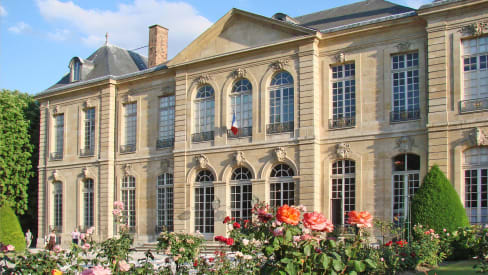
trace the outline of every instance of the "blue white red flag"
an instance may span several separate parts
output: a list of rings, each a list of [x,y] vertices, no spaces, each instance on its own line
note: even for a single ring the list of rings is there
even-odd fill
[[[231,128],[232,133],[235,135],[237,135],[238,131],[238,128],[236,118],[235,112],[234,111],[233,116]]]

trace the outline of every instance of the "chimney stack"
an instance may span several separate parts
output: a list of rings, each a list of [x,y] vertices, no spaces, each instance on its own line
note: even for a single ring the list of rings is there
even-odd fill
[[[167,61],[168,39],[168,29],[165,28],[159,25],[154,25],[149,27],[149,36],[148,59],[148,67],[150,68],[158,65],[163,63]]]

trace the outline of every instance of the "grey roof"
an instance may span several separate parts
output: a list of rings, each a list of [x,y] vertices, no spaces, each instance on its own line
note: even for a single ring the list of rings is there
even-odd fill
[[[405,14],[409,12],[415,11],[415,9],[399,5],[383,0],[367,0],[322,11],[293,18],[301,23],[298,23],[303,26],[315,29],[319,31],[353,24],[365,21],[371,21],[380,18],[387,18],[392,15]]]
[[[434,0],[433,2],[428,4],[423,5],[418,9],[425,9],[437,6],[453,3],[458,2],[465,1],[463,0]]]
[[[80,83],[93,79],[95,79],[106,76],[119,76],[147,69],[147,59],[146,57],[132,51],[120,48],[116,46],[107,43],[98,49],[86,59],[79,59],[82,63],[81,74],[81,79]],[[53,89],[61,87],[72,83],[70,80],[70,73],[67,73],[62,79],[42,93],[48,92]]]

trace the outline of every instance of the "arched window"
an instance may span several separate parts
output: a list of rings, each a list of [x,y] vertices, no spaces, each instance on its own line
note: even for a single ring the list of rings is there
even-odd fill
[[[167,231],[173,231],[173,175],[168,173],[158,175],[157,190],[157,219],[158,231],[162,230],[163,226]]]
[[[238,130],[237,134],[234,134],[230,129],[228,132],[228,136],[231,137],[252,136],[252,86],[248,79],[240,79],[235,82],[232,89],[231,98],[231,104],[230,123],[231,127],[228,128],[231,129],[233,120],[235,119]]]
[[[136,221],[136,194],[136,190],[135,177],[131,176],[124,176],[122,180],[122,201],[124,204],[124,214],[127,220],[127,223],[131,231],[135,231]]]
[[[267,134],[293,131],[294,127],[294,97],[293,78],[287,71],[283,71],[276,74],[271,81],[269,99],[270,97],[269,110],[269,123],[267,126]]]
[[[393,158],[393,169],[392,173],[393,187],[393,221],[397,224],[403,224],[410,221],[408,218],[409,213],[410,201],[416,191],[420,186],[420,156],[413,154],[402,154]]]
[[[84,180],[83,187],[83,200],[84,220],[83,218],[85,228],[89,228],[93,226],[94,224],[94,181],[89,178]]]
[[[466,150],[464,153],[463,165],[464,171],[465,193],[465,208],[471,224],[488,224],[488,147],[477,147]]]
[[[233,172],[231,178],[231,213],[232,217],[242,220],[250,220],[252,217],[251,211],[252,209],[252,187],[251,183],[252,175],[248,168],[242,167],[237,167]]]
[[[332,196],[331,200],[332,212],[332,222],[337,225],[344,225],[344,216],[350,211],[355,210],[355,162],[352,160],[340,160],[333,163],[332,168],[332,174],[331,178],[332,182]]]
[[[54,191],[53,194],[54,198],[53,203],[54,209],[54,228],[55,228],[57,232],[62,232],[63,219],[63,189],[62,182],[58,181],[57,181],[53,183],[54,187]]]
[[[285,204],[290,205],[295,205],[295,182],[293,181],[294,171],[289,165],[285,164],[279,164],[274,166],[271,172],[270,177],[270,200],[271,206],[276,207],[281,206]]]
[[[215,179],[213,174],[208,170],[201,170],[197,175],[195,179],[195,231],[205,234],[214,234],[214,211],[212,203],[214,200],[214,191],[213,182]]]
[[[195,142],[205,141],[214,139],[214,114],[215,104],[214,89],[209,85],[204,85],[199,88],[197,94],[196,98],[194,102],[194,132],[192,136],[192,141]]]

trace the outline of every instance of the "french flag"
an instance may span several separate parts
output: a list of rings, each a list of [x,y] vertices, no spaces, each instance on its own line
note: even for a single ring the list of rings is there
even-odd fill
[[[236,118],[235,112],[234,111],[233,116],[231,128],[232,133],[235,135],[237,135],[238,131],[238,128]]]

